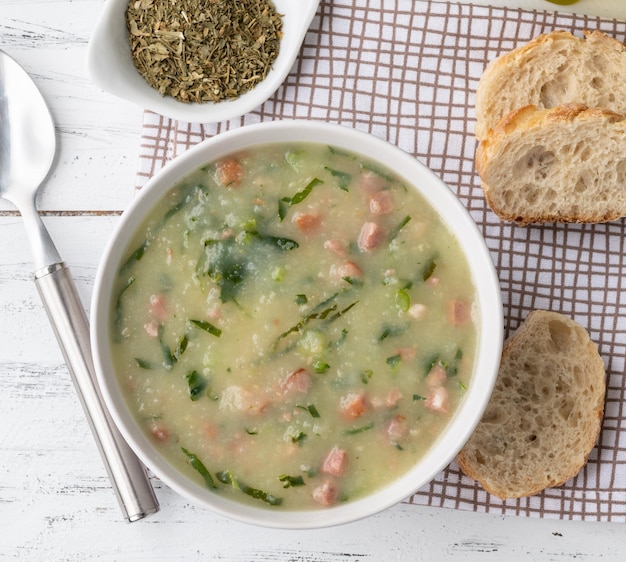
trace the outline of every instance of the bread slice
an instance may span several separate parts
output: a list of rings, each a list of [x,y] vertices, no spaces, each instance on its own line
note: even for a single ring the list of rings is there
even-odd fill
[[[488,406],[477,428],[457,457],[460,468],[468,476],[480,482],[486,491],[503,499],[533,495],[546,488],[560,485],[578,473],[585,464],[599,434],[603,412],[605,389],[605,371],[603,361],[585,329],[570,318],[555,312],[537,310],[530,313],[524,322],[505,344],[496,384]]]
[[[585,32],[586,39],[580,39],[565,31],[555,31],[539,37],[488,64],[479,82],[476,94],[476,118],[475,135],[480,140],[484,139],[489,129],[494,128],[501,118],[515,109],[529,105],[534,105],[541,109],[548,109],[566,103],[579,103],[592,107],[601,107],[626,115],[626,89],[623,84],[626,73],[626,46],[620,42],[599,31]]]
[[[565,104],[549,110],[539,110],[531,105],[507,114],[479,145],[476,155],[476,164],[488,204],[500,218],[522,224],[549,222],[606,222],[626,216],[626,117],[608,111],[576,104]]]

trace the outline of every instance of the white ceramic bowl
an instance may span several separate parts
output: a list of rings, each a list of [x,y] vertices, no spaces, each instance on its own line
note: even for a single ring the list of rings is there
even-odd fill
[[[496,377],[500,359],[503,325],[499,283],[487,248],[474,222],[456,196],[429,170],[414,158],[398,148],[371,135],[341,126],[309,121],[277,121],[244,127],[221,134],[201,143],[171,162],[146,184],[119,222],[106,249],[97,274],[92,305],[92,342],[97,373],[108,408],[124,436],[145,464],[163,481],[186,498],[224,515],[244,522],[280,528],[315,528],[349,522],[373,514],[399,502],[427,483],[451,461],[470,436],[486,407]],[[435,208],[459,241],[467,257],[476,289],[480,326],[473,380],[459,410],[453,417],[445,431],[425,457],[403,476],[381,489],[362,499],[322,510],[308,511],[270,511],[266,508],[256,508],[221,497],[196,484],[173,468],[163,459],[135,422],[126,405],[113,370],[108,325],[114,302],[113,288],[114,280],[135,229],[164,194],[179,180],[206,163],[259,144],[291,141],[327,144],[356,152],[381,163],[398,173],[408,185],[414,186]]]
[[[283,35],[278,56],[266,78],[253,89],[238,98],[217,103],[183,103],[172,97],[164,97],[144,80],[133,64],[128,38],[125,15],[129,0],[107,0],[89,43],[87,58],[88,71],[93,82],[107,92],[132,102],[156,113],[182,121],[208,123],[224,121],[246,114],[264,103],[280,86],[290,71],[299,52],[302,42],[319,4],[319,0],[272,0],[277,12],[283,15]]]

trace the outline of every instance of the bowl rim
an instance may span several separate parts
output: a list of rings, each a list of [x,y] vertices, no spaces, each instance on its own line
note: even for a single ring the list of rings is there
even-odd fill
[[[188,122],[213,123],[229,120],[246,114],[260,106],[278,90],[289,74],[299,54],[306,34],[317,11],[320,0],[271,0],[283,21],[279,53],[266,77],[251,90],[234,99],[217,102],[185,103],[170,96],[163,96],[145,81],[134,66],[128,40],[125,17],[128,0],[108,0],[102,10],[88,43],[86,62],[87,72],[93,83],[106,92],[141,106],[145,109],[170,118]]]
[[[168,163],[148,181],[123,213],[106,245],[97,271],[91,303],[91,341],[97,379],[108,410],[123,436],[144,464],[167,485],[192,502],[234,520],[266,527],[285,529],[309,529],[326,527],[352,522],[377,513],[400,502],[427,484],[454,459],[477,425],[486,407],[497,376],[502,346],[503,320],[500,285],[488,248],[477,226],[459,199],[433,172],[407,152],[371,134],[346,126],[317,121],[281,120],[248,125],[216,135],[199,143]],[[363,498],[321,510],[274,511],[237,502],[212,493],[168,465],[136,425],[118,386],[109,353],[108,328],[112,303],[112,282],[133,234],[162,195],[169,191],[178,180],[208,162],[255,145],[281,142],[304,142],[333,145],[378,161],[393,170],[427,199],[448,225],[466,254],[474,282],[480,319],[474,374],[463,401],[444,431],[420,462],[401,477]]]

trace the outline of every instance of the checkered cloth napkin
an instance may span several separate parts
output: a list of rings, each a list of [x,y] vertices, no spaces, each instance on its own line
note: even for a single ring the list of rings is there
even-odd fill
[[[502,501],[462,474],[455,462],[405,502],[483,512],[566,519],[626,522],[626,291],[621,285],[626,276],[626,221],[595,225],[556,224],[522,227],[500,221],[486,205],[474,166],[476,142],[473,134],[475,88],[487,62],[542,33],[564,28],[581,37],[583,29],[599,29],[626,43],[626,23],[561,13],[498,8],[423,0],[322,0],[292,71],[276,94],[254,112],[220,124],[196,124],[174,121],[150,112],[145,113],[137,188],[167,162],[205,138],[247,124],[280,119],[315,119],[354,127],[391,142],[416,157],[438,174],[461,199],[482,231],[499,273],[507,334],[512,333],[532,309],[551,309],[572,317],[588,329],[606,363],[608,379],[605,415],[599,444],[591,453],[588,464],[573,480],[530,498]]]

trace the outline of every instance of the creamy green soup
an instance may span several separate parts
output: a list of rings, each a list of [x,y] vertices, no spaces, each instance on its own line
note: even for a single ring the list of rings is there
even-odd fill
[[[162,457],[196,482],[219,494],[272,509],[305,509],[329,506],[363,497],[405,473],[432,445],[457,408],[470,383],[476,345],[475,293],[468,267],[457,241],[427,202],[380,164],[329,146],[313,144],[273,144],[239,153],[204,166],[172,188],[138,230],[119,271],[111,320],[114,365],[130,409]]]

